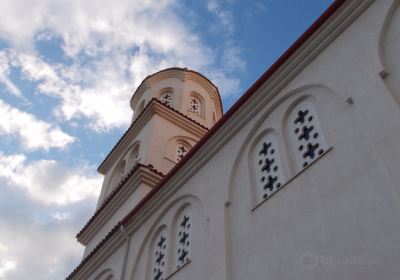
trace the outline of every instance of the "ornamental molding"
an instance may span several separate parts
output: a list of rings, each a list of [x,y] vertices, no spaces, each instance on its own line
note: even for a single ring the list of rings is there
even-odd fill
[[[86,246],[100,230],[111,218],[112,216],[119,208],[134,192],[140,185],[144,184],[150,187],[154,187],[159,182],[162,177],[163,176],[151,170],[146,166],[140,165],[133,167],[126,177],[128,177],[126,181],[125,177],[121,181],[98,208],[92,217],[82,230],[78,234],[77,239],[81,244]]]

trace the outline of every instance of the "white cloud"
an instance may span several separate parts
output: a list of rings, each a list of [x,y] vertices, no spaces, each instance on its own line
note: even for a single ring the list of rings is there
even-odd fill
[[[34,150],[37,149],[43,149],[47,150],[51,148],[63,148],[76,140],[73,137],[65,133],[58,127],[37,119],[34,115],[21,111],[11,106],[0,100],[0,119],[2,120],[0,123],[0,134],[7,135],[15,135],[21,138],[23,144],[26,149]]]
[[[75,118],[84,117],[88,118],[90,127],[96,130],[106,130],[115,127],[120,127],[128,124],[131,113],[129,106],[129,97],[132,93],[131,88],[132,84],[126,80],[124,67],[127,68],[127,62],[122,55],[103,59],[81,67],[78,63],[70,66],[58,64],[49,64],[39,57],[33,54],[12,52],[12,61],[13,65],[20,68],[25,78],[38,83],[37,90],[41,93],[53,97],[59,98],[61,101],[60,105],[54,108],[54,113],[58,116],[66,120],[70,121]]]
[[[0,244],[0,253],[5,253],[9,251],[7,250],[9,250],[7,246],[1,243]]]
[[[9,77],[10,75],[10,71],[9,60],[5,53],[4,52],[0,52],[0,83],[3,84],[10,93],[18,97],[22,97],[22,94],[18,87],[11,81]]]
[[[211,14],[212,13],[215,16],[217,20],[217,24],[213,26],[215,32],[219,32],[224,33],[226,37],[227,36],[231,35],[234,31],[234,24],[233,17],[232,13],[228,10],[227,9],[223,9],[218,1],[214,0],[209,0],[207,3],[207,8]]]
[[[77,264],[82,256],[83,251],[83,247],[77,243],[74,237],[78,228],[77,226],[70,223],[66,224],[54,223],[56,224],[46,223],[38,224],[27,220],[23,221],[19,220],[9,221],[0,218],[0,226],[2,229],[0,232],[0,239],[6,241],[8,248],[7,252],[0,252],[0,279],[8,280],[31,279],[43,280],[64,279],[72,270]],[[26,212],[34,209],[35,205],[24,206]]]
[[[215,21],[212,26],[212,31],[218,34],[222,38],[221,43],[222,47],[220,51],[221,52],[220,59],[222,65],[222,71],[216,71],[218,77],[215,80],[223,90],[221,92],[222,97],[236,96],[239,92],[240,84],[240,78],[231,78],[229,74],[234,73],[241,73],[246,69],[246,64],[241,56],[241,49],[234,44],[233,36],[235,27],[233,14],[229,8],[231,3],[224,3],[228,1],[208,0],[207,5],[208,11],[215,17]]]
[[[63,221],[71,219],[72,216],[70,212],[66,211],[56,211],[52,213],[51,212],[51,217],[55,220],[59,222],[63,222]]]
[[[239,93],[240,77],[232,70],[241,68],[240,51],[232,44],[221,43],[214,49],[207,46],[201,36],[193,32],[191,22],[179,17],[180,4],[173,0],[58,0],[1,1],[0,38],[9,47],[0,51],[0,85],[12,95],[34,102],[37,95],[51,97],[51,112],[57,119],[75,127],[86,126],[98,132],[127,126],[131,118],[129,100],[134,90],[145,76],[166,67],[178,66],[191,68],[205,74],[217,84],[223,97]],[[85,165],[72,167],[59,161],[45,159],[32,160],[22,153],[7,155],[0,152],[0,244],[0,277],[8,280],[23,279],[62,279],[76,266],[82,255],[82,247],[75,240],[74,236],[93,212],[96,199],[100,190],[102,178],[94,172],[94,167]],[[0,100],[0,134],[21,139],[24,146],[28,150],[63,148],[77,140],[63,131],[57,124],[47,123]],[[219,8],[217,15],[227,29],[232,22],[232,14]],[[21,73],[21,78],[28,86],[22,86],[13,78],[12,73]],[[51,48],[57,45],[56,58]],[[31,103],[32,113],[37,108]]]
[[[215,72],[227,83],[217,84],[222,95],[227,96],[238,93],[240,80],[231,70],[241,70],[240,52],[230,45],[228,50],[222,50],[225,61],[220,61],[217,53],[203,43],[199,36],[192,32],[187,22],[177,16],[176,10],[180,7],[175,1],[169,0],[160,1],[144,0],[139,1],[123,0],[118,1],[104,0],[63,0],[59,1],[45,0],[15,0],[2,3],[2,16],[0,20],[0,36],[15,48],[7,53],[10,64],[2,63],[7,67],[15,67],[20,68],[25,78],[30,81],[35,82],[36,90],[40,93],[58,98],[60,102],[53,110],[55,115],[68,121],[84,118],[92,129],[99,131],[107,130],[117,127],[126,127],[129,123],[132,113],[129,107],[129,101],[134,89],[147,75],[166,67],[179,66],[191,68],[201,72],[213,79]],[[69,63],[53,63],[43,60],[36,49],[36,43],[45,44],[57,39]],[[232,26],[232,14],[210,4],[210,8],[218,17],[226,29]],[[11,92],[18,93],[5,72],[3,82]]]
[[[8,271],[12,270],[16,268],[16,263],[13,261],[9,260],[5,260],[1,262],[0,263],[0,279],[5,279],[4,277]]]
[[[217,85],[219,85],[219,90],[222,98],[223,98],[230,96],[223,93],[226,91],[234,92],[238,93],[237,90],[240,86],[240,79],[232,79],[228,78],[221,72],[212,72],[214,73],[210,73],[210,75]]]
[[[29,197],[34,200],[46,205],[65,205],[83,200],[89,198],[97,198],[101,185],[102,179],[100,175],[94,174],[93,169],[88,166],[81,166],[73,169],[66,167],[54,160],[38,160],[29,163],[24,155],[20,154],[6,155],[0,153],[0,177],[26,192]],[[56,219],[68,217],[66,215],[58,213],[52,216]]]
[[[245,69],[245,62],[240,58],[240,54],[241,52],[239,48],[232,45],[231,43],[227,42],[226,44],[227,46],[224,51],[222,57],[222,59],[225,63],[225,68],[229,71],[236,71],[234,70],[244,71]]]
[[[0,152],[0,279],[14,280],[25,279],[49,280],[56,279],[64,279],[80,261],[84,249],[75,239],[75,235],[93,212],[95,201],[101,186],[101,176],[95,174],[92,167],[84,166],[69,168],[55,161],[47,160],[39,160],[28,162],[25,155],[19,154],[5,155]]]

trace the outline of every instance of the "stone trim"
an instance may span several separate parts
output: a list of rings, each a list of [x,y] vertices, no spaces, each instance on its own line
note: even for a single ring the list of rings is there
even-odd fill
[[[145,165],[138,163],[121,180],[111,193],[107,196],[83,228],[79,232],[76,237],[81,244],[86,245],[100,228],[102,227],[117,209],[115,206],[121,205],[138,186],[143,182],[150,186],[155,186],[164,175],[158,171],[151,165]]]

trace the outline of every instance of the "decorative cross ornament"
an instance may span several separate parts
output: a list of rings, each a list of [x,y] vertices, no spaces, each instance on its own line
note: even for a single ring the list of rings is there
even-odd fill
[[[201,106],[200,102],[196,98],[192,97],[190,100],[189,110],[194,113],[198,115],[200,115],[201,111],[200,104]]]
[[[268,153],[268,149],[270,148],[272,144],[270,143],[267,144],[265,141],[262,145],[262,149],[260,150],[259,155],[265,155],[265,157]]]
[[[255,151],[255,160],[257,192],[257,201],[259,202],[269,197],[273,193],[278,190],[281,185],[283,180],[283,176],[277,143],[276,137],[272,134],[268,134],[264,136],[256,146]]]
[[[178,219],[177,229],[177,233],[176,263],[176,267],[178,268],[185,264],[185,263],[189,261],[190,257],[190,250],[191,228],[191,217],[187,207],[181,214]]]
[[[160,97],[160,101],[163,103],[168,106],[172,106],[172,94],[168,93],[166,94],[165,94]]]
[[[183,220],[181,224],[182,227],[186,227],[187,224],[189,220],[189,217],[185,215],[183,218]]]
[[[289,124],[291,132],[293,145],[295,149],[297,165],[299,170],[306,167],[326,151],[327,147],[327,144],[323,134],[321,126],[318,119],[317,113],[313,105],[309,102],[305,102],[300,104],[292,111],[291,123]]]
[[[180,161],[186,154],[188,152],[188,148],[183,144],[179,144],[177,149],[176,156],[176,161]]]
[[[163,236],[162,235],[158,243],[157,244],[158,247],[162,248],[162,246],[166,240],[167,239]]]
[[[305,139],[305,140],[309,140],[310,136],[310,132],[314,129],[314,126],[311,125],[310,127],[304,126],[302,128],[302,132],[300,136],[299,135],[298,140]]]
[[[297,116],[297,117],[294,121],[295,124],[299,123],[297,122],[304,123],[305,119],[305,117],[309,112],[309,110],[303,110],[305,111],[299,110]]]
[[[167,245],[167,239],[165,236],[165,228],[164,230],[160,232],[158,236],[155,240],[154,248],[153,263],[153,279],[156,280],[163,280],[166,269],[166,265]]]
[[[272,177],[270,174],[268,177],[268,180],[267,184],[264,185],[264,189],[270,189],[268,190],[272,191],[274,187],[274,184],[277,180],[278,179],[277,176]]]

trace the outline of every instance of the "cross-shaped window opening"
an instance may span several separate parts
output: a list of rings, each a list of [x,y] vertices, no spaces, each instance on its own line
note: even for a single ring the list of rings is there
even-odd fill
[[[189,147],[186,145],[182,143],[178,143],[177,149],[176,152],[176,160],[177,162],[181,160],[187,153],[189,151]]]
[[[190,98],[189,111],[190,111],[195,114],[200,115],[201,115],[202,106],[201,101],[197,98],[193,96]]]
[[[172,93],[164,93],[162,96],[161,94],[160,101],[163,103],[168,106],[172,106]]]

